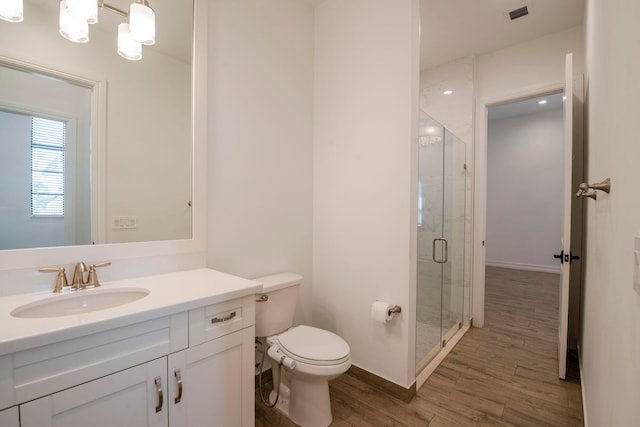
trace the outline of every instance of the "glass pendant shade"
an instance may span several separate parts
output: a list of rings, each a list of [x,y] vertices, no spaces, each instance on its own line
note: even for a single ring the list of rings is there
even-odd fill
[[[133,39],[130,30],[130,24],[124,22],[118,25],[118,45],[117,52],[122,57],[129,60],[140,60],[142,57],[142,47],[141,43]]]
[[[67,6],[66,0],[61,0],[60,5],[59,28],[59,33],[65,38],[73,42],[80,43],[86,43],[89,39],[89,33],[88,24],[86,20],[80,18],[72,13]]]
[[[23,0],[0,0],[0,19],[11,22],[23,22]]]
[[[147,0],[136,0],[141,2],[132,3],[130,6],[129,21],[129,28],[134,39],[145,45],[151,45],[155,44],[155,12],[149,6]]]
[[[66,0],[67,7],[72,14],[80,19],[86,20],[87,24],[96,24],[98,21],[98,0]]]

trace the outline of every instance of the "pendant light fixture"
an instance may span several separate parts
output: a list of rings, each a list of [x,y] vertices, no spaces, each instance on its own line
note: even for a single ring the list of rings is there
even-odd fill
[[[127,20],[118,25],[117,52],[121,57],[130,60],[140,60],[142,56],[142,45],[155,45],[155,12],[149,5],[148,0],[133,0],[128,12],[108,4],[101,0],[60,0],[59,17],[59,33],[65,38],[76,43],[87,43],[89,39],[89,24],[97,24],[99,9],[104,9],[122,16]],[[23,0],[0,0],[0,19],[11,22],[23,22]]]
[[[151,45],[155,44],[155,12],[150,8],[147,0],[137,0],[130,5],[129,18],[129,27],[133,38],[141,43],[145,45]]]
[[[11,22],[23,22],[23,0],[0,0],[0,19]]]

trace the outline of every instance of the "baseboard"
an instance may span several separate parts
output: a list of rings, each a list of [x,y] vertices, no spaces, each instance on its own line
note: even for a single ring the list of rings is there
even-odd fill
[[[356,366],[352,365],[346,373],[375,388],[391,396],[402,400],[407,403],[412,400],[416,393],[416,387],[415,383],[408,389],[376,375]],[[263,372],[263,376],[262,380],[263,386],[272,382],[273,378],[271,367]],[[255,375],[255,388],[259,388],[259,375]]]
[[[407,403],[411,401],[416,394],[416,385],[415,383],[408,389],[354,365],[352,365],[349,369],[346,374],[350,375],[383,392],[391,396],[402,400]]]
[[[491,267],[495,267],[512,269],[521,270],[551,273],[559,274],[561,270],[559,266],[550,266],[519,263],[491,260],[486,260],[485,265]]]

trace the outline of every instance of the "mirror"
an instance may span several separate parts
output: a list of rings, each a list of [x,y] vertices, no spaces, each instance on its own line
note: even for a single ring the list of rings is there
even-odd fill
[[[24,22],[18,23],[0,22],[0,136],[0,169],[13,175],[12,185],[0,184],[0,250],[58,246],[188,239],[192,238],[192,174],[193,170],[192,99],[192,62],[193,6],[191,2],[150,1],[156,16],[156,45],[143,47],[142,61],[127,61],[116,53],[117,28],[123,17],[103,8],[99,13],[99,24],[89,26],[89,43],[75,44],[58,35],[58,2],[54,0],[24,0]],[[32,159],[37,148],[33,141],[33,117],[62,122],[68,144],[64,146],[64,192],[63,211],[47,215],[34,214],[34,187],[43,188],[34,175],[38,173]],[[127,11],[129,2],[120,0],[107,0],[108,5]],[[9,138],[10,131],[21,136]]]

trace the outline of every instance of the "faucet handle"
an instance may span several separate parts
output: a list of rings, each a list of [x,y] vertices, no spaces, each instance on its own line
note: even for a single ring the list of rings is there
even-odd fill
[[[43,273],[54,272],[58,273],[55,283],[53,291],[54,293],[58,293],[62,292],[63,288],[69,286],[68,281],[66,275],[66,271],[64,267],[43,267],[38,269],[38,271]]]
[[[111,262],[107,261],[108,262],[104,262],[96,264],[91,264],[89,267],[89,271],[87,279],[87,284],[94,287],[99,287],[100,285],[96,271],[96,268],[105,267],[111,265]]]

